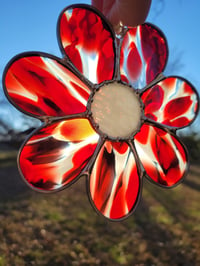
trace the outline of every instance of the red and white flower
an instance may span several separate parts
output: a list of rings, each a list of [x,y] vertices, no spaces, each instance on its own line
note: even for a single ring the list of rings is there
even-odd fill
[[[96,210],[107,218],[113,220],[120,220],[130,215],[134,210],[140,197],[142,188],[142,180],[144,176],[155,183],[165,187],[172,187],[180,182],[188,171],[187,153],[185,148],[176,135],[176,130],[190,125],[198,113],[198,96],[196,91],[190,83],[181,77],[166,77],[159,75],[164,69],[167,61],[168,51],[166,40],[162,32],[153,25],[146,23],[134,28],[126,28],[123,37],[118,38],[106,18],[95,9],[86,5],[74,5],[67,8],[61,13],[58,23],[58,38],[61,49],[64,55],[62,59],[45,53],[37,52],[31,52],[18,55],[10,61],[5,70],[3,81],[5,93],[12,104],[21,111],[42,121],[42,126],[33,132],[21,149],[19,155],[19,163],[20,171],[26,182],[33,188],[39,191],[51,192],[62,189],[70,185],[82,176],[86,175],[89,197]],[[100,118],[94,116],[94,101],[97,93],[110,85],[118,84],[133,93],[135,101],[138,102],[140,115],[133,119],[139,119],[131,133],[126,135],[108,133],[101,128],[101,118],[105,116],[109,119],[109,112],[106,108],[112,105],[112,98],[107,100],[106,107],[103,99],[98,107],[102,113]],[[126,112],[126,100],[124,104],[119,104],[119,114]],[[117,129],[125,126],[119,118],[115,123]],[[132,125],[130,113],[127,120]]]

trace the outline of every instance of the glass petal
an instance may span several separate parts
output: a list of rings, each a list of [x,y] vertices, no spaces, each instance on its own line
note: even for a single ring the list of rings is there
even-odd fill
[[[106,80],[111,80],[113,76],[114,72],[115,50],[114,38],[114,34],[111,28],[103,17],[97,11],[86,5],[73,5],[64,10],[60,17],[58,25],[59,36],[59,40],[61,48],[72,62],[77,69],[89,80],[94,83],[100,83]]]
[[[133,86],[134,88],[139,89],[143,88],[155,79],[157,75],[163,71],[166,64],[168,55],[168,51],[167,42],[163,34],[159,29],[152,25],[147,23],[137,27],[129,29],[124,38],[122,43],[121,52],[120,63],[121,79],[126,82]]]
[[[84,112],[86,109],[87,101],[90,94],[90,89],[74,74],[70,70],[55,59],[48,57],[48,55],[30,54],[29,53],[18,56],[12,60],[8,67],[4,77],[4,86],[6,93],[13,104],[19,109],[33,116],[65,116]]]
[[[19,160],[21,171],[25,179],[32,187],[46,191],[50,191],[60,189],[73,182],[81,175],[94,152],[98,143],[99,137],[93,129],[87,119],[72,119],[59,122],[55,122],[40,129],[31,136],[21,151],[19,158]]]
[[[169,77],[159,82],[157,85],[156,85],[148,89],[143,93],[141,97],[144,103],[145,107],[145,116],[155,121],[163,124],[169,126],[178,128],[187,126],[193,121],[197,114],[198,108],[198,96],[194,87],[185,80],[179,77]]]
[[[164,130],[154,126],[144,124],[141,128],[140,132],[135,135],[135,144],[137,152],[146,172],[150,179],[161,185],[165,187],[170,187],[180,182],[187,170],[188,166],[187,159],[187,155],[185,150],[182,144],[178,141],[176,137]]]
[[[134,156],[129,146],[124,142],[116,142],[106,141],[102,147],[99,153],[91,173],[89,183],[91,198],[97,210],[106,217],[110,219],[121,219],[125,217],[132,211],[135,206],[137,201],[140,188],[140,180],[139,175]]]

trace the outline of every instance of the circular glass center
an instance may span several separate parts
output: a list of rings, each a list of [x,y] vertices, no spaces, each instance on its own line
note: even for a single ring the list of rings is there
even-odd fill
[[[141,123],[141,104],[138,96],[133,89],[126,85],[116,82],[103,85],[99,90],[95,92],[91,106],[91,110],[94,121],[99,127],[100,131],[112,138],[127,138],[138,131]]]

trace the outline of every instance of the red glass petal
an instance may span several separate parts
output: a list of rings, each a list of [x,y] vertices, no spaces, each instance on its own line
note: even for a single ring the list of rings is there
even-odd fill
[[[91,198],[96,208],[100,212],[106,217],[110,219],[120,219],[126,217],[133,209],[137,201],[140,185],[140,180],[136,163],[134,156],[130,148],[126,143],[106,141],[99,153],[91,173],[90,180],[90,188]]]
[[[62,188],[71,183],[79,176],[80,176],[95,150],[99,139],[99,137],[95,132],[87,119],[72,119],[67,121],[56,122],[39,130],[30,138],[22,149],[20,155],[19,160],[21,171],[26,181],[33,187],[41,190],[50,191]]]
[[[88,98],[90,94],[90,89],[75,75],[66,67],[64,66],[55,59],[50,58],[46,56],[24,54],[23,58],[20,56],[16,58],[10,64],[5,75],[5,79],[4,82],[6,91],[9,97],[16,107],[34,116],[63,116],[85,112]]]
[[[144,110],[146,117],[163,124],[169,126],[178,128],[183,127],[189,125],[193,121],[197,114],[198,108],[198,96],[194,87],[185,80],[181,78],[175,77],[169,77],[159,82],[157,85],[156,85],[148,89],[143,93],[141,97],[143,101],[145,106],[145,110]]]
[[[188,165],[186,152],[182,144],[178,141],[176,137],[170,134],[164,130],[156,127],[144,124],[141,128],[140,132],[135,136],[135,144],[137,152],[142,163],[148,176],[154,181],[159,184],[163,186],[168,187],[172,186],[178,183],[183,177],[186,172]]]
[[[100,83],[106,80],[111,80],[113,76],[114,72],[115,49],[114,42],[114,34],[105,20],[97,12],[90,7],[85,5],[75,5],[68,8],[61,14],[58,26],[59,26],[59,31],[61,47],[65,52],[76,68],[86,77],[93,83]]]
[[[150,24],[144,24],[134,28],[130,28],[126,34],[122,43],[120,63],[121,79],[126,82],[130,84],[135,88],[143,88],[155,79],[157,75],[163,71],[166,64],[168,53],[167,42],[162,32]]]

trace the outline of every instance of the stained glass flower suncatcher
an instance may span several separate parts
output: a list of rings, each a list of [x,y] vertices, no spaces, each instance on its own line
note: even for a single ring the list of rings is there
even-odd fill
[[[25,181],[35,190],[48,192],[57,191],[67,187],[81,177],[85,175],[90,200],[95,209],[106,218],[117,221],[127,217],[134,211],[141,195],[143,176],[155,183],[166,188],[175,186],[182,180],[188,169],[188,162],[186,149],[176,135],[176,131],[191,124],[197,115],[198,109],[198,96],[196,91],[190,83],[181,77],[165,77],[161,74],[165,67],[168,55],[167,42],[162,32],[153,25],[146,23],[137,27],[129,28],[124,27],[120,36],[116,35],[106,18],[95,9],[87,5],[73,5],[66,8],[61,14],[58,21],[58,38],[63,57],[61,59],[45,53],[37,52],[31,52],[18,55],[9,62],[5,70],[3,80],[5,93],[12,104],[21,111],[42,121],[42,126],[31,134],[21,149],[18,158],[20,171]]]

